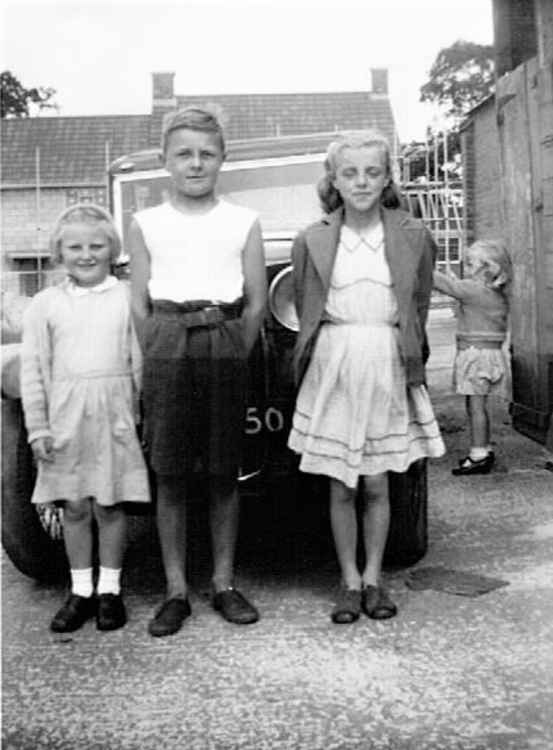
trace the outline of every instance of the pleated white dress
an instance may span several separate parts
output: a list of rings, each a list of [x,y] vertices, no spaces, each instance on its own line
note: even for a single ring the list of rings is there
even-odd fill
[[[342,230],[325,311],[325,319],[318,336],[313,355],[300,388],[288,444],[290,448],[301,455],[300,471],[334,477],[353,489],[361,476],[378,474],[387,471],[404,472],[417,458],[442,456],[445,449],[425,386],[408,387],[398,347],[398,310],[388,265],[385,258],[383,229],[380,225],[368,233],[360,236],[344,225]]]

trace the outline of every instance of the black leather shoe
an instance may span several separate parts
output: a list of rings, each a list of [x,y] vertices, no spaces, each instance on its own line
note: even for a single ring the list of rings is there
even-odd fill
[[[212,599],[212,605],[215,610],[220,612],[224,619],[235,624],[252,624],[259,620],[259,613],[256,608],[251,605],[239,591],[233,588],[230,588],[213,594]]]
[[[124,626],[127,620],[125,607],[121,595],[117,595],[110,593],[106,593],[98,595],[98,605],[96,615],[96,621],[97,629],[103,631],[115,630]]]
[[[485,458],[475,461],[468,456],[459,462],[459,467],[452,469],[452,474],[458,476],[476,474],[486,474],[490,472],[495,460],[494,452],[490,452]]]
[[[78,629],[89,619],[93,617],[96,611],[96,600],[94,596],[88,597],[84,597],[74,594],[70,594],[66,601],[56,614],[50,624],[50,629],[54,632],[59,633],[72,632]]]
[[[156,613],[154,617],[150,622],[148,626],[148,632],[155,637],[161,637],[173,634],[179,631],[185,619],[191,615],[191,608],[188,599],[178,598],[171,598],[163,603]]]

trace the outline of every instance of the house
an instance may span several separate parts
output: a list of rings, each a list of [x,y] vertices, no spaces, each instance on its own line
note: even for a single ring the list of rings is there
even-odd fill
[[[387,69],[371,69],[371,90],[345,92],[211,95],[199,96],[176,95],[174,91],[174,73],[153,72],[153,93],[151,114],[135,115],[7,119],[2,122],[1,181],[0,185],[3,217],[1,240],[2,265],[7,280],[10,271],[29,271],[31,275],[48,264],[48,238],[53,221],[59,212],[69,204],[85,200],[107,205],[109,201],[108,165],[115,159],[131,152],[159,147],[162,117],[171,110],[189,105],[209,105],[217,108],[225,124],[229,150],[232,151],[232,141],[254,139],[259,142],[297,135],[327,134],[344,129],[377,128],[386,135],[396,149],[398,141],[388,93]]]

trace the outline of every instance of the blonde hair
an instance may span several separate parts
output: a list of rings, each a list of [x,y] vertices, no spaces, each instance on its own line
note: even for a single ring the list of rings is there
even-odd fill
[[[190,106],[173,112],[167,113],[163,120],[162,127],[161,142],[162,152],[165,157],[167,150],[168,142],[170,134],[176,130],[185,129],[216,134],[219,138],[222,152],[224,155],[226,148],[223,127],[219,118],[216,113],[206,108],[194,107]]]
[[[61,244],[65,228],[70,225],[82,223],[97,226],[103,230],[109,242],[111,250],[111,262],[115,262],[121,254],[121,241],[113,220],[108,211],[100,206],[92,203],[78,203],[66,208],[57,218],[50,239],[50,250],[53,261],[57,263],[62,262],[61,251]]]
[[[389,181],[388,185],[384,189],[380,201],[385,204],[389,203],[391,207],[397,207],[399,192],[393,183],[392,174],[392,163],[389,143],[385,136],[376,130],[363,130],[361,131],[348,131],[338,134],[335,139],[329,144],[324,164],[325,174],[318,184],[317,191],[324,210],[329,213],[343,205],[343,199],[333,183],[335,179],[341,152],[346,148],[378,147],[382,155],[384,165]]]
[[[465,256],[478,259],[484,268],[484,276],[486,285],[493,289],[500,291],[507,291],[512,279],[512,263],[505,244],[502,240],[496,239],[483,239],[475,242],[466,249]]]

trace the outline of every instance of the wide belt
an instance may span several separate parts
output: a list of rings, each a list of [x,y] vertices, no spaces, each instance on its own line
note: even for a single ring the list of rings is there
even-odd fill
[[[242,300],[232,303],[214,303],[202,300],[179,303],[168,300],[153,300],[152,309],[155,314],[165,317],[176,318],[185,328],[193,328],[197,327],[210,328],[216,327],[228,320],[234,320],[240,317],[242,313]]]

